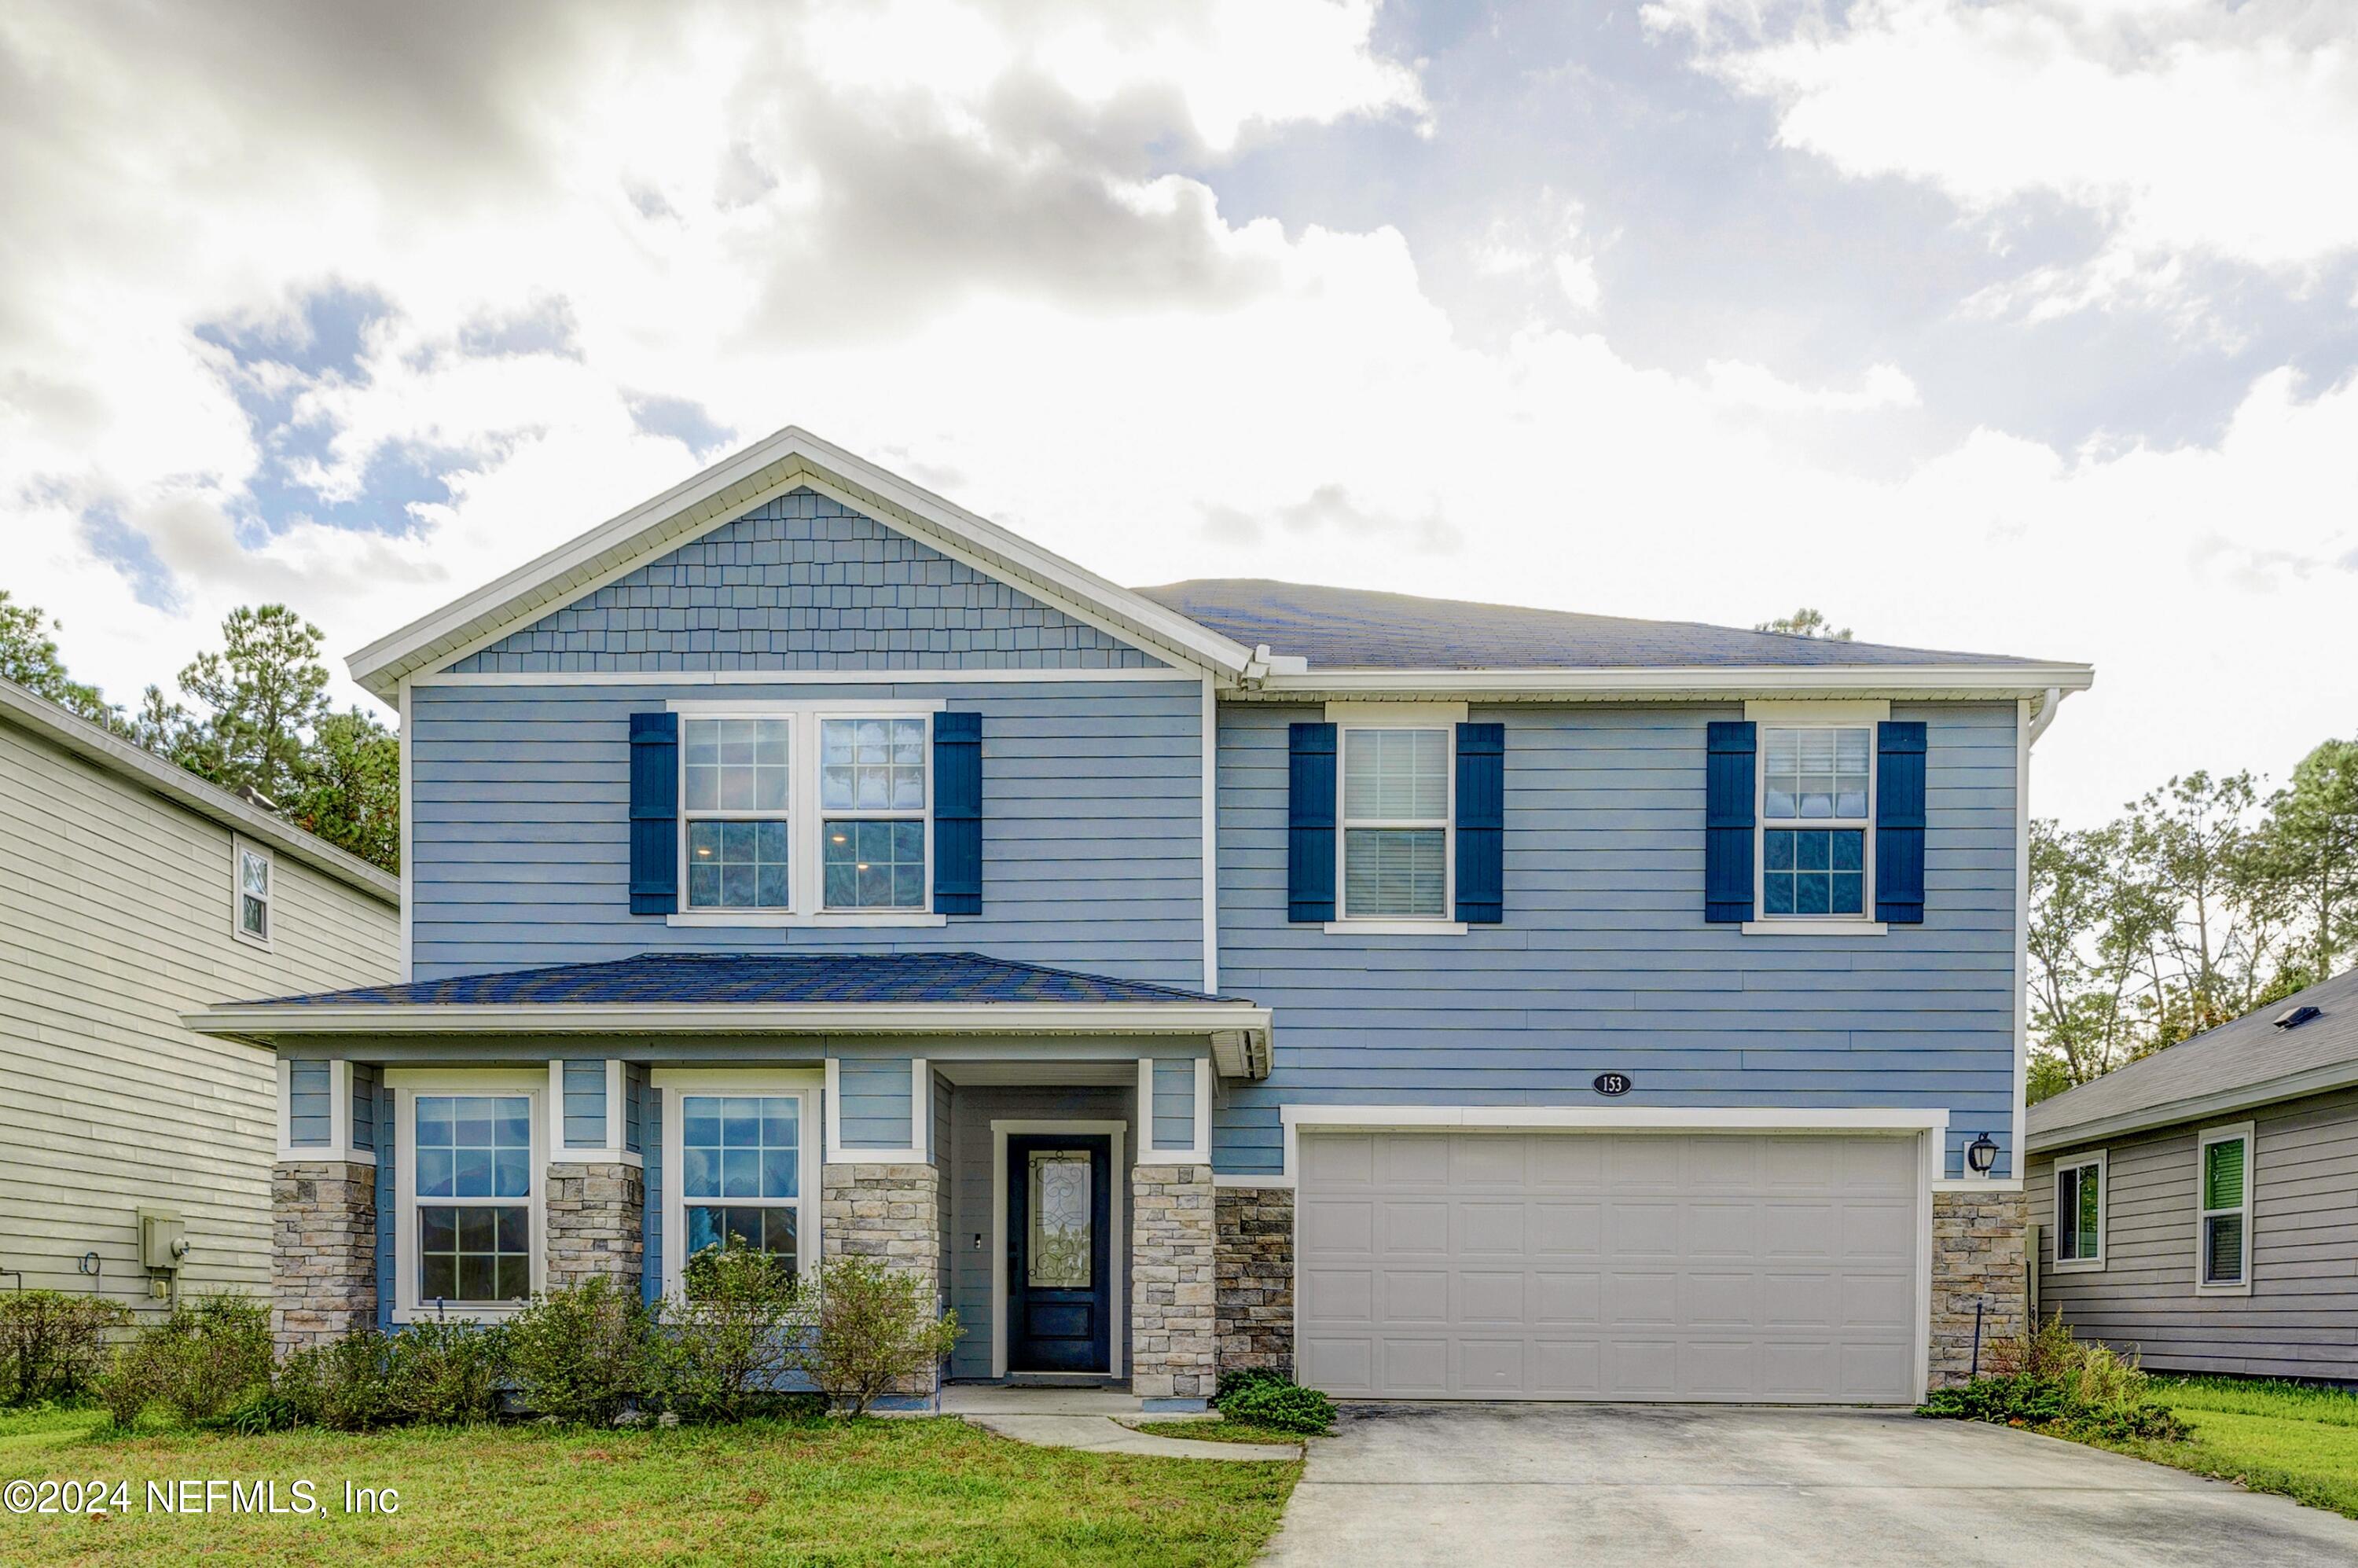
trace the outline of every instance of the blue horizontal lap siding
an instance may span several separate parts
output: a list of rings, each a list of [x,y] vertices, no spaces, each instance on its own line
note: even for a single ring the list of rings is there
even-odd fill
[[[1159,1150],[1181,1150],[1192,1148],[1195,1142],[1195,1071],[1194,1060],[1156,1060],[1152,1072],[1153,1093],[1152,1141]]]
[[[332,1142],[332,1066],[327,1060],[293,1062],[289,1070],[289,1141],[295,1146],[324,1146]]]
[[[564,1098],[564,1139],[568,1148],[603,1148],[606,1143],[607,1111],[605,1062],[601,1059],[565,1061],[563,1071]]]
[[[906,1150],[913,1145],[913,1068],[910,1057],[840,1061],[838,1067],[842,1125],[838,1141],[848,1153],[861,1148]]]
[[[1286,922],[1288,724],[1315,715],[1274,705],[1229,704],[1219,716],[1221,989],[1276,1009],[1274,1071],[1264,1084],[1228,1086],[1215,1109],[1215,1165],[1225,1173],[1282,1169],[1281,1103],[1592,1105],[1596,1073],[1628,1071],[1637,1086],[1622,1105],[1944,1108],[1951,1113],[1949,1173],[1960,1173],[1962,1146],[1983,1130],[2007,1142],[2014,1087],[2015,710],[2011,703],[1895,704],[1893,718],[1928,722],[1925,922],[1877,936],[1772,939],[1704,920],[1706,723],[1741,716],[1729,707],[1475,708],[1473,719],[1506,724],[1505,923],[1451,936],[1354,938]]]

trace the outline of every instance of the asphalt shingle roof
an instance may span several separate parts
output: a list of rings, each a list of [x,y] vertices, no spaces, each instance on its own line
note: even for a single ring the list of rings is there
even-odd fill
[[[2168,1125],[2175,1107],[2358,1062],[2358,969],[2353,969],[2029,1108],[2028,1137],[2034,1149],[2064,1141],[2074,1128],[2136,1117],[2141,1125]],[[2277,1029],[2272,1022],[2290,1009],[2303,1005],[2318,1007],[2320,1015],[2291,1029]]]
[[[881,955],[644,954],[620,960],[490,973],[276,999],[243,1005],[313,1006],[539,1004],[659,1004],[1196,1003],[1229,1000],[1192,991],[995,959],[971,952]]]
[[[1200,579],[1141,589],[1136,591],[1249,647],[1267,643],[1275,654],[1305,657],[1313,669],[1522,669],[1715,666],[1978,665],[2035,663],[2018,658],[1820,639],[1687,622],[1650,621],[1259,579]]]

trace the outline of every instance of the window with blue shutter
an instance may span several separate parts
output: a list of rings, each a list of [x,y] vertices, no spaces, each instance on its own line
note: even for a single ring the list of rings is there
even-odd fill
[[[1290,728],[1288,848],[1288,901],[1290,923],[1324,923],[1336,918],[1336,726],[1331,723],[1294,723]]]
[[[677,911],[678,716],[666,711],[632,714],[630,721],[630,903],[633,914],[668,914]]]
[[[1708,923],[1743,923],[1754,918],[1754,846],[1757,730],[1747,721],[1713,721],[1707,726],[1705,854],[1705,918]]]
[[[1876,815],[1876,918],[1889,924],[1922,924],[1925,900],[1926,725],[1920,721],[1884,721],[1877,726],[1877,764]]]
[[[1456,726],[1455,795],[1455,919],[1468,925],[1503,922],[1503,724],[1492,723],[1462,723]]]
[[[943,711],[933,716],[933,741],[936,800],[934,827],[936,857],[934,903],[935,913],[949,915],[977,915],[982,913],[982,780],[979,713]]]

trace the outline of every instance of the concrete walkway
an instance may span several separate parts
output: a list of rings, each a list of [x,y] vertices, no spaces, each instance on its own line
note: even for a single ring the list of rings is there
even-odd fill
[[[1098,1388],[1077,1389],[996,1388],[952,1385],[942,1390],[941,1411],[1018,1441],[1041,1446],[1234,1462],[1295,1459],[1301,1452],[1294,1446],[1187,1441],[1138,1432],[1122,1422],[1144,1419],[1139,1400],[1125,1390]]]
[[[1336,1436],[1314,1445],[1266,1561],[1291,1568],[1455,1562],[1491,1568],[1563,1563],[1918,1565],[2054,1563],[2077,1565],[2358,1563],[2358,1524],[2331,1513],[2094,1449],[1985,1424],[1920,1420],[1904,1411],[1691,1406],[1426,1404],[1345,1406]]]

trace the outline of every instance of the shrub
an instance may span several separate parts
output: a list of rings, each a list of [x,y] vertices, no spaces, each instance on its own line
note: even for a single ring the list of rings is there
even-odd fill
[[[144,1338],[118,1346],[106,1371],[95,1379],[92,1389],[109,1412],[108,1429],[119,1433],[132,1432],[144,1411],[157,1398],[162,1383],[160,1360],[153,1343]]]
[[[1336,1412],[1331,1400],[1321,1391],[1300,1386],[1280,1372],[1257,1368],[1224,1375],[1213,1402],[1225,1419],[1307,1434],[1325,1433],[1333,1423]]]
[[[293,1403],[287,1395],[267,1388],[255,1390],[209,1424],[213,1428],[243,1435],[257,1435],[297,1426],[301,1422]]]
[[[36,1289],[0,1297],[0,1403],[17,1405],[71,1400],[88,1392],[107,1364],[108,1335],[130,1323],[132,1315],[123,1306],[98,1298]]]
[[[391,1377],[391,1341],[372,1330],[362,1330],[336,1340],[303,1346],[291,1352],[278,1369],[275,1390],[285,1402],[296,1424],[319,1426],[343,1432],[367,1431],[391,1422],[397,1414]]]
[[[200,1426],[212,1422],[256,1390],[269,1389],[274,1361],[269,1307],[257,1299],[223,1292],[176,1306],[164,1321],[141,1331],[140,1345],[156,1359],[157,1394],[187,1425]]]
[[[661,1390],[669,1408],[687,1419],[739,1422],[758,1409],[778,1405],[780,1378],[795,1368],[795,1340],[804,1333],[806,1320],[797,1282],[767,1254],[743,1247],[732,1238],[730,1245],[705,1248],[687,1262],[684,1292],[664,1302],[659,1351]]]
[[[1934,1390],[1919,1411],[1925,1416],[1981,1421],[2035,1428],[2074,1438],[2179,1440],[2191,1430],[2166,1406],[2152,1399],[2148,1376],[2133,1361],[2103,1346],[2079,1343],[2059,1314],[2022,1337],[1992,1345],[1990,1357],[1995,1372],[1961,1387]]]
[[[789,1363],[807,1374],[821,1392],[859,1416],[897,1382],[929,1372],[953,1347],[960,1331],[955,1311],[936,1318],[929,1292],[920,1276],[889,1268],[871,1257],[844,1257],[824,1266],[813,1284],[817,1296],[817,1334],[795,1338]]]
[[[490,1421],[499,1413],[502,1388],[507,1375],[507,1336],[505,1326],[461,1320],[415,1323],[391,1339],[386,1373],[391,1417],[436,1425],[468,1424]]]
[[[561,1421],[606,1424],[648,1391],[654,1368],[653,1317],[635,1291],[600,1274],[584,1282],[539,1295],[504,1325],[508,1365],[525,1405],[532,1412]]]

